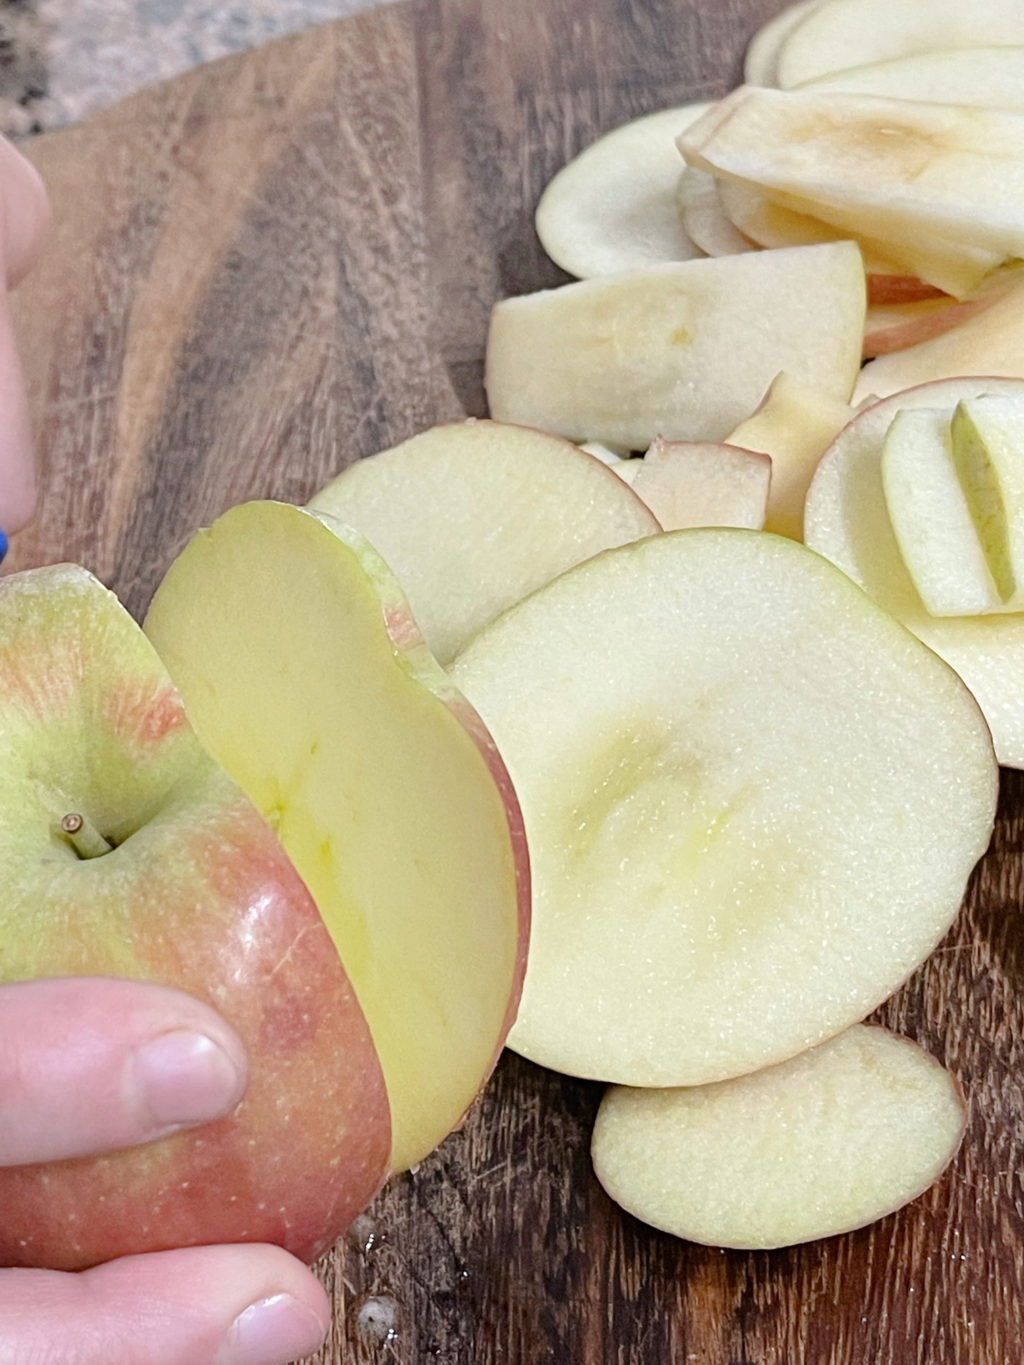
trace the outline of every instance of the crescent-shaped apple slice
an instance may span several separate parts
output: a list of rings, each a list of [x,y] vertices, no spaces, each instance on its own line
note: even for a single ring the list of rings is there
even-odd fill
[[[233,508],[187,546],[156,593],[144,626],[179,688],[198,735],[270,822],[321,911],[362,1005],[384,1070],[393,1121],[392,1170],[404,1169],[426,1156],[457,1125],[494,1065],[515,1013],[525,958],[528,915],[527,860],[517,805],[503,765],[483,725],[427,650],[395,580],[376,552],[357,534],[294,506],[260,501]]]

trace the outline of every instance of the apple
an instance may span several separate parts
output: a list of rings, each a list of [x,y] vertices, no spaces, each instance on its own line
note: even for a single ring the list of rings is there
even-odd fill
[[[759,28],[748,44],[744,58],[744,78],[747,84],[772,86],[777,85],[777,67],[779,51],[785,38],[821,0],[798,0],[775,15]]]
[[[487,626],[454,663],[451,674],[496,738],[522,805],[533,871],[533,933],[521,1005],[508,1045],[539,1064],[574,1075],[642,1086],[698,1085],[780,1062],[859,1021],[927,957],[955,918],[970,872],[991,837],[998,776],[989,733],[976,703],[957,675],[823,558],[785,538],[739,528],[672,531],[605,552],[562,574]]]
[[[1017,0],[977,0],[969,6],[956,0],[832,0],[823,0],[797,22],[781,43],[776,66],[777,83],[784,88],[797,85],[827,73],[908,54],[950,48],[967,48],[987,44],[1024,45],[1024,14]]]
[[[1004,610],[1024,611],[1024,391],[1013,396],[991,395],[963,399],[955,408],[950,425],[950,440],[953,459]]]
[[[1024,671],[1024,615],[1013,613],[959,617],[934,617],[926,610],[903,561],[887,509],[880,465],[886,436],[898,412],[920,408],[944,409],[950,421],[959,402],[987,395],[1020,396],[1024,391],[1024,381],[992,377],[963,377],[920,385],[873,403],[852,420],[821,459],[810,486],[805,506],[804,537],[807,545],[837,565],[885,609],[903,623],[958,672],[977,699],[991,729],[1001,764],[1024,768],[1024,708],[1019,681]],[[981,316],[989,317],[1000,305]]]
[[[954,459],[948,409],[913,408],[897,412],[883,439],[881,475],[887,511],[903,562],[927,612],[933,615],[964,616],[1000,609],[1001,601]]]
[[[493,418],[551,430],[574,440],[599,440],[645,450],[656,438],[719,441],[754,408],[772,379],[782,368],[842,399],[848,398],[859,369],[865,307],[865,283],[860,253],[851,242],[669,264],[503,300],[493,310],[487,346],[486,385]]]
[[[950,380],[967,375],[989,375],[1024,378],[1024,279],[1011,270],[985,307],[962,319],[951,329],[893,353],[880,356],[863,367],[852,399],[856,405],[868,394],[883,397],[933,381]]]
[[[444,665],[495,615],[566,568],[603,549],[659,531],[661,526],[643,501],[603,463],[561,438],[524,427],[474,420],[434,427],[389,450],[351,463],[310,501],[311,509],[328,513],[358,531],[380,552],[397,578],[429,650]]]
[[[714,176],[693,166],[684,166],[678,177],[676,195],[679,214],[685,229],[693,241],[709,256],[729,255],[756,250],[759,245],[739,231],[724,212],[718,193],[718,184]]]
[[[888,303],[869,307],[866,318],[863,351],[866,360],[907,348],[943,334],[994,303],[1000,295],[996,290],[989,288],[970,298],[958,300],[947,297],[923,299],[905,303]]]
[[[0,1170],[0,1264],[75,1269],[130,1253],[215,1242],[273,1241],[311,1262],[332,1243],[383,1183],[390,1151],[389,1111],[381,1069],[365,1019],[313,899],[264,819],[201,747],[163,665],[140,630],[112,595],[82,568],[61,565],[15,574],[0,581],[0,752],[4,774],[0,835],[5,983],[44,976],[115,975],[174,985],[210,1002],[238,1030],[249,1050],[252,1080],[235,1114],[201,1129],[101,1157]]]
[[[662,110],[617,127],[594,142],[559,171],[546,187],[535,209],[535,229],[545,251],[566,272],[579,278],[612,274],[658,262],[689,259],[702,253],[682,226],[674,197],[682,164],[673,138],[710,107],[706,102]]]
[[[740,1249],[774,1249],[832,1236],[866,1225],[905,1205],[930,1186],[954,1158],[966,1125],[966,1107],[953,1077],[931,1056],[911,1042],[874,1026],[856,1025],[828,1042],[777,1066],[716,1085],[662,1090],[612,1087],[603,1098],[595,1124],[592,1153],[596,1175],[612,1199],[646,1223],[698,1243]]]
[[[338,522],[329,527],[311,512],[279,503],[255,502],[234,507],[186,546],[155,594],[144,626],[174,680],[200,739],[267,819],[315,901],[363,1008],[384,1074],[392,1121],[391,1170],[404,1170],[431,1152],[461,1119],[493,1067],[513,1018],[524,968],[529,914],[528,862],[516,799],[500,756],[478,717],[428,652],[394,576],[367,541]]]
[[[764,523],[772,475],[772,460],[767,454],[723,443],[670,441],[657,438],[641,460],[628,462],[638,466],[630,481],[637,495],[647,504],[665,531],[689,527],[730,526],[760,529]]]
[[[816,78],[800,88],[823,92],[836,90],[854,93],[959,105],[1024,109],[1024,47],[992,46],[970,46],[937,51],[925,51],[835,71]]]
[[[728,444],[766,453],[771,459],[771,479],[763,529],[798,540],[802,539],[803,509],[806,492],[819,459],[851,417],[853,411],[848,404],[783,372],[776,376],[757,409],[727,436]]]

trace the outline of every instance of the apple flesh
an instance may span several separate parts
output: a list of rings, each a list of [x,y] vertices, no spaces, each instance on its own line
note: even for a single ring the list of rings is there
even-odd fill
[[[686,166],[678,176],[676,195],[679,213],[685,228],[692,240],[709,256],[731,255],[757,250],[759,245],[739,231],[726,214],[722,206],[715,177],[708,172],[692,166]]]
[[[563,570],[601,550],[660,531],[659,524],[646,505],[600,461],[561,438],[532,429],[484,420],[435,426],[392,449],[352,463],[310,501],[312,510],[325,512],[357,530],[378,550],[398,579],[428,648],[443,665],[480,629],[504,609]]]
[[[514,1015],[524,966],[529,916],[528,865],[516,800],[500,758],[482,724],[425,648],[398,584],[378,554],[355,532],[283,503],[257,502],[236,506],[189,543],[157,591],[144,626],[180,690],[201,740],[267,818],[317,903],[365,1013],[384,1073],[392,1116],[392,1170],[405,1169],[429,1154],[458,1123],[490,1073]]]
[[[950,425],[951,453],[1004,610],[1019,611],[1024,609],[1024,396],[986,396],[961,400],[954,412]]]
[[[110,593],[81,568],[60,565],[7,577],[0,586],[0,842],[3,981],[82,975],[121,976],[173,985],[208,1001],[237,1029],[248,1047],[252,1077],[245,1098],[232,1117],[145,1146],[98,1157],[0,1171],[0,1263],[72,1270],[124,1255],[188,1245],[238,1241],[275,1241],[309,1262],[331,1245],[384,1181],[390,1147],[389,1114],[383,1079],[369,1030],[314,901],[265,821],[200,745],[166,671],[141,631]],[[83,818],[77,843],[61,829],[66,815]]]
[[[926,51],[835,71],[815,79],[801,88],[822,92],[833,91],[969,106],[1024,110],[1024,47],[971,46],[946,50]]]
[[[544,250],[564,271],[581,279],[612,274],[659,262],[690,259],[702,253],[683,227],[675,202],[676,187],[682,165],[674,140],[678,133],[710,107],[706,102],[659,111],[613,129],[586,148],[556,174],[545,189],[536,207],[535,228]]]
[[[991,833],[998,776],[989,735],[978,707],[956,674],[826,562],[790,540],[756,531],[709,529],[667,533],[606,552],[560,576],[487,626],[455,663],[452,677],[482,714],[504,757],[523,807],[534,876],[534,929],[522,1002],[509,1045],[536,1062],[575,1075],[639,1086],[691,1085],[724,1079],[782,1060],[861,1020],[929,954],[955,917],[969,874]]]
[[[504,300],[493,309],[486,356],[486,385],[493,418],[539,427],[578,440],[597,440],[645,451],[656,438],[719,441],[754,408],[777,373],[783,369],[839,398],[848,398],[859,369],[865,310],[865,281],[860,253],[851,242],[771,252],[758,252],[671,264]]]
[[[898,412],[920,408],[944,409],[950,420],[959,402],[987,395],[1020,396],[1024,391],[1024,381],[993,377],[963,377],[921,385],[873,403],[851,421],[822,458],[810,486],[805,507],[804,536],[806,544],[838,566],[884,608],[902,622],[958,672],[977,699],[990,726],[1001,764],[1024,768],[1024,712],[1019,681],[1024,672],[1024,615],[1013,613],[958,617],[935,617],[926,611],[900,553],[886,504],[881,469],[884,440]]]
[[[918,1046],[879,1027],[856,1025],[830,1041],[775,1067],[717,1085],[665,1090],[610,1088],[599,1109],[591,1148],[596,1174],[611,1198],[645,1223],[697,1243],[739,1249],[774,1249],[837,1235],[866,1225],[904,1206],[933,1184],[954,1157],[966,1125],[966,1108],[953,1076]]]
[[[744,58],[744,79],[749,84],[769,86],[777,85],[778,56],[784,41],[792,31],[822,0],[798,0],[782,10],[759,28],[748,45]]]
[[[630,481],[637,495],[647,503],[665,531],[690,527],[729,526],[760,529],[764,524],[772,475],[772,460],[765,454],[722,443],[672,442],[657,438],[641,460],[628,462],[638,466]]]

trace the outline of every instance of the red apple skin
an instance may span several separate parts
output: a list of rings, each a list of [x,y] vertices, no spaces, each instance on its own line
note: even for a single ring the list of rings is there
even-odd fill
[[[944,291],[913,276],[868,274],[867,279],[868,304],[907,303],[949,297]]]
[[[125,774],[152,771],[152,808],[112,852],[85,861],[53,855],[45,829],[25,852],[25,885],[20,885],[10,843],[3,847],[4,895],[0,903],[0,981],[76,975],[129,977],[175,986],[209,1002],[235,1027],[247,1047],[251,1081],[236,1112],[212,1124],[108,1155],[0,1170],[0,1264],[74,1270],[127,1254],[217,1242],[273,1241],[309,1263],[330,1246],[377,1191],[385,1178],[390,1148],[389,1104],[370,1033],[322,917],[267,822],[200,747],[177,696],[142,633],[109,597],[101,626],[51,623],[49,636],[33,613],[33,597],[78,622],[83,594],[106,593],[81,570],[32,570],[23,630],[0,624],[0,745],[26,721],[51,733],[82,699],[74,677],[83,660],[102,659],[104,647],[122,652],[101,687],[91,692],[95,730],[118,747]],[[43,781],[62,779],[72,798],[79,769],[71,758],[60,776],[39,768]],[[5,580],[0,607],[7,610],[22,574]],[[113,808],[121,797],[117,781],[109,784]],[[9,809],[0,821],[11,827],[17,815]]]

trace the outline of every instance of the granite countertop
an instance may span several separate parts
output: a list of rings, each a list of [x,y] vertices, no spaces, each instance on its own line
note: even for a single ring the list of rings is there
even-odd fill
[[[0,131],[15,137],[62,127],[145,86],[214,59],[368,7],[380,0],[0,0]]]

